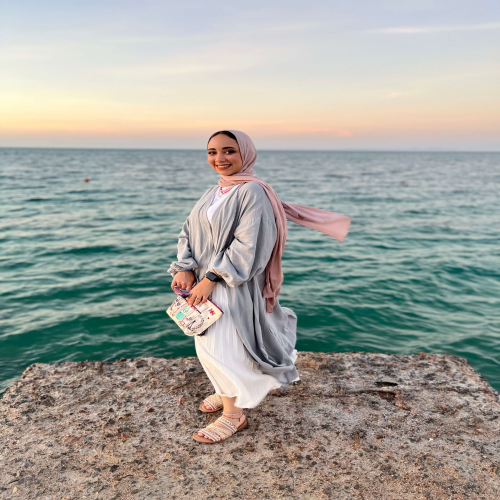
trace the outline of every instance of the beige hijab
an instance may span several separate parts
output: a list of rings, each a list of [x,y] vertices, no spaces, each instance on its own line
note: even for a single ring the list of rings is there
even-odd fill
[[[277,239],[271,256],[266,268],[266,280],[262,295],[266,300],[266,312],[272,312],[283,281],[283,275],[281,265],[281,257],[283,253],[287,236],[287,219],[303,226],[315,229],[342,242],[347,235],[351,219],[344,215],[306,206],[282,202],[272,187],[261,179],[255,176],[252,168],[255,163],[257,156],[256,148],[248,135],[243,132],[235,130],[229,130],[237,139],[243,164],[241,170],[230,176],[221,176],[219,183],[220,187],[225,187],[248,182],[256,182],[262,186],[271,202],[275,217],[277,229]]]

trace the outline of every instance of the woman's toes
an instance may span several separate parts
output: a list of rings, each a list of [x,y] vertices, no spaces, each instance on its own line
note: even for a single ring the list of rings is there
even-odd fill
[[[198,436],[199,434],[200,436],[205,438],[208,439],[212,440],[212,438],[209,438],[211,437],[205,435],[204,433],[200,432],[198,432]]]

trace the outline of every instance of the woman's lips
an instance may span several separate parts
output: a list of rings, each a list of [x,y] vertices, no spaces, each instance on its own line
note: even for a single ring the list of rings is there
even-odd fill
[[[223,169],[221,170],[227,169],[231,167],[231,165],[218,165],[216,167],[219,169]]]

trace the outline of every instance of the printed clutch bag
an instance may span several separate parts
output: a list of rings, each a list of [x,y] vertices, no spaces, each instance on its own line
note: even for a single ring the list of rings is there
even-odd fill
[[[180,293],[166,312],[170,316],[186,335],[190,336],[199,335],[203,335],[207,329],[221,317],[223,313],[215,304],[208,300],[204,303],[196,306],[190,306]]]

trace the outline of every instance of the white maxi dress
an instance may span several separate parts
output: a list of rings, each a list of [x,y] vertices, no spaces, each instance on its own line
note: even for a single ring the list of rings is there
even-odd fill
[[[236,397],[235,406],[241,408],[253,408],[259,405],[269,391],[281,387],[286,381],[261,372],[243,344],[235,328],[228,305],[227,290],[222,286],[216,285],[210,298],[224,313],[216,323],[207,329],[206,333],[202,336],[194,336],[196,353],[217,394],[228,397]],[[211,205],[207,211],[207,217],[210,223],[215,209],[224,202],[241,186],[237,185],[227,192],[223,194],[218,190]],[[297,350],[295,348],[291,356],[294,363],[297,358]],[[294,382],[299,380],[298,376]]]

